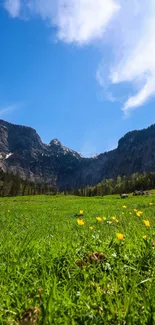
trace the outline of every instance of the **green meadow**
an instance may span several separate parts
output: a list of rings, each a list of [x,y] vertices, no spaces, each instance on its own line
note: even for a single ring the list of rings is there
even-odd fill
[[[31,324],[38,325],[101,325],[105,324],[130,325],[155,324],[155,195],[148,197],[130,197],[124,200],[116,196],[94,197],[86,198],[70,196],[40,196],[5,198],[0,198],[0,324],[17,325]]]

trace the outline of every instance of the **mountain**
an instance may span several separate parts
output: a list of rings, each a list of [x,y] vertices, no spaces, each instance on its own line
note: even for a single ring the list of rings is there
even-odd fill
[[[147,171],[145,172],[155,171],[155,125],[150,126],[149,128],[138,131],[133,131],[128,133],[118,141],[118,146],[116,149],[99,155],[93,158],[84,158],[78,153],[63,146],[59,140],[55,139],[50,142],[49,145],[42,143],[41,139],[34,129],[29,127],[12,124],[2,120],[0,120],[0,167],[4,171],[14,172],[14,174],[18,173],[21,177],[25,179],[27,178],[33,181],[43,181],[55,187],[60,190],[84,187],[88,185],[94,185],[106,178],[114,178],[120,175],[128,175],[133,173]]]

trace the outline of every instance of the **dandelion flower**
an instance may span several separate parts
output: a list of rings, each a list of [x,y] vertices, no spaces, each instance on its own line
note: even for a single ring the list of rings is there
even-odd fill
[[[108,219],[105,217],[103,217],[103,220],[106,221]]]
[[[140,217],[143,213],[142,211],[138,211],[137,210],[136,215]]]
[[[154,204],[151,202],[148,204],[151,206]]]
[[[83,219],[77,219],[77,221],[78,225],[83,226],[85,223]]]
[[[92,230],[94,229],[94,226],[91,226],[89,227],[91,231]]]
[[[146,240],[147,239],[147,235],[144,235],[143,238],[144,239]]]
[[[122,208],[126,209],[128,207],[125,205],[123,205]]]
[[[117,233],[116,235],[117,239],[122,240],[124,239],[124,235],[121,233]]]
[[[83,210],[80,210],[79,214],[80,212],[80,215],[83,215]]]
[[[102,220],[102,218],[100,217],[96,217],[96,220],[99,222],[103,221]]]
[[[143,220],[146,227],[150,227],[150,221],[148,220]]]
[[[117,218],[116,217],[112,217],[112,220],[118,223],[119,222]]]

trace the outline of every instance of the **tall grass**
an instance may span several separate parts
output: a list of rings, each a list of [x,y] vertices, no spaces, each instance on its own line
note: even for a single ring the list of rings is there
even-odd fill
[[[86,198],[57,196],[55,197],[37,196],[33,197],[6,198],[0,199],[0,280],[1,284],[0,301],[0,324],[19,324],[80,325],[87,324],[91,325],[110,324],[127,325],[155,324],[155,201],[155,197],[131,197],[123,201],[117,196]],[[150,221],[150,228],[145,225],[144,220]],[[78,224],[77,220],[83,220],[82,225]],[[123,235],[119,239],[118,233]],[[138,211],[142,212],[139,217]],[[80,210],[84,213],[80,215]]]

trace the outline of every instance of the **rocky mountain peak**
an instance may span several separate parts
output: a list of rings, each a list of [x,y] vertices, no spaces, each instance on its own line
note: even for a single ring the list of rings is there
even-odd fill
[[[0,125],[3,129],[5,133],[5,146],[3,146],[3,151],[6,152],[19,152],[23,151],[24,152],[28,152],[32,154],[40,151],[45,150],[45,146],[42,142],[39,136],[36,131],[33,128],[20,125],[16,125],[5,121],[4,120],[0,120]],[[2,132],[0,132],[3,139],[3,144],[4,142],[4,137],[2,136]],[[7,137],[7,141],[6,143],[6,139]]]
[[[60,146],[62,146],[61,142],[56,138],[52,140],[51,140],[49,144],[49,146],[55,145]]]
[[[138,145],[142,143],[144,143],[144,141],[151,141],[153,138],[155,141],[155,124],[154,124],[149,127],[141,130],[137,130],[131,131],[127,133],[120,139],[118,143],[118,147],[119,149],[123,149],[124,146],[129,146],[127,147],[134,145]]]

